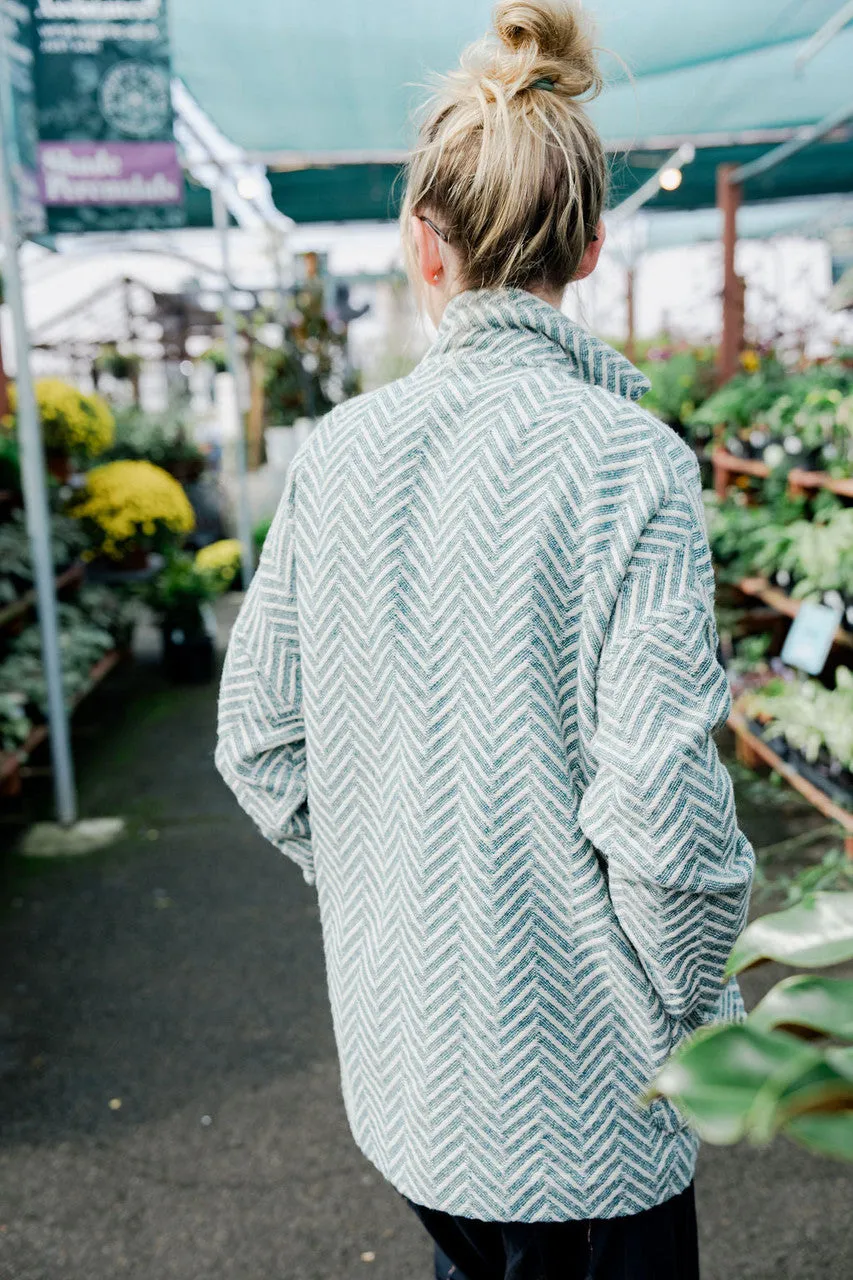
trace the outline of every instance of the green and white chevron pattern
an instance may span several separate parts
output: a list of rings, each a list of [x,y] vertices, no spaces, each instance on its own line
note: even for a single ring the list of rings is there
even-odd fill
[[[641,1110],[637,1096],[677,1040],[698,1024],[742,1011],[736,986],[720,987],[724,959],[745,917],[754,856],[736,823],[731,788],[709,735],[727,713],[729,691],[715,655],[712,577],[694,457],[675,435],[633,403],[648,384],[627,361],[531,294],[508,290],[466,292],[450,302],[433,349],[410,376],[333,410],[300,452],[229,647],[221,694],[218,768],[261,830],[317,884],[345,1105],[357,1144],[396,1188],[421,1204],[476,1218],[525,1221],[606,1217],[638,1212],[680,1191],[692,1177],[697,1145],[667,1101]]]

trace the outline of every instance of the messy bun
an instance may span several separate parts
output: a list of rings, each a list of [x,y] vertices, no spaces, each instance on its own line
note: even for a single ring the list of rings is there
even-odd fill
[[[428,107],[408,169],[401,227],[411,269],[415,266],[410,216],[427,212],[443,228],[461,258],[464,287],[546,286],[560,289],[574,277],[600,217],[606,195],[607,167],[602,144],[582,104],[602,89],[591,33],[580,10],[567,0],[500,0],[494,12],[494,33],[463,52],[459,68],[441,79],[439,91]]]
[[[521,0],[504,0],[496,6],[493,22],[497,37],[510,52],[534,57],[538,63],[550,63],[549,68],[566,91],[578,96],[600,90],[601,82],[592,42],[580,20],[578,11],[569,5],[528,2]]]

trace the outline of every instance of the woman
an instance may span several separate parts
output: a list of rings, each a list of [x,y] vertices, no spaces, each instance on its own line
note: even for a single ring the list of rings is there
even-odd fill
[[[359,1147],[416,1210],[457,1275],[474,1280],[610,1277],[686,1280],[698,1274],[692,1183],[697,1143],[668,1101],[641,1106],[640,1093],[679,1040],[700,1025],[742,1011],[737,986],[721,984],[724,962],[745,917],[754,855],[736,823],[731,787],[710,737],[730,703],[716,651],[712,578],[695,457],[671,431],[635,405],[648,383],[625,359],[560,314],[564,286],[594,270],[602,245],[607,163],[580,99],[600,87],[592,48],[576,11],[564,3],[503,1],[495,12],[496,36],[468,52],[433,104],[411,162],[401,230],[438,337],[413,374],[334,409],[299,453],[229,648],[221,695],[218,766],[245,810],[317,887],[346,1112]]]

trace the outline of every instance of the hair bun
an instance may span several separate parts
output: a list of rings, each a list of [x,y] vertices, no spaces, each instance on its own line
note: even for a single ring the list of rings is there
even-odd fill
[[[600,75],[591,38],[578,5],[567,0],[500,0],[494,11],[494,28],[500,41],[512,52],[553,64],[558,73],[558,87],[576,96],[601,88]]]

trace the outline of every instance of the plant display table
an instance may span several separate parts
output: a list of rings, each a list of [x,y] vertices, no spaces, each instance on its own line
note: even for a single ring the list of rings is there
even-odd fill
[[[770,583],[766,578],[756,576],[742,579],[736,584],[738,590],[744,594],[762,601],[775,611],[792,619],[796,617],[801,607],[801,601],[795,599]],[[853,633],[839,626],[835,635],[835,643],[853,650]]]
[[[844,841],[845,852],[853,858],[853,813],[834,802],[826,793],[805,777],[791,764],[783,760],[767,741],[754,732],[741,712],[734,708],[728,719],[728,725],[735,735],[737,760],[748,768],[753,769],[762,764],[767,765],[782,777],[793,788],[829,819],[838,823],[845,832]]]
[[[737,457],[723,449],[715,449],[711,456],[714,478],[714,488],[718,497],[724,498],[735,476],[748,476],[767,479],[771,473],[769,466],[761,460]],[[825,490],[853,500],[853,478],[832,476],[827,473],[793,468],[788,474],[788,488],[792,495]]]
[[[20,793],[22,782],[22,770],[30,756],[48,738],[48,727],[44,722],[34,726],[26,741],[18,751],[12,752],[0,753],[0,796],[10,797]],[[74,710],[103,681],[118,664],[124,655],[120,650],[116,649],[104,655],[91,669],[86,687],[73,701],[70,709]]]

